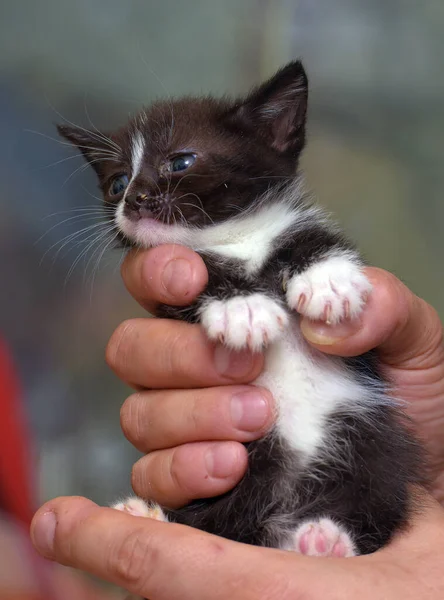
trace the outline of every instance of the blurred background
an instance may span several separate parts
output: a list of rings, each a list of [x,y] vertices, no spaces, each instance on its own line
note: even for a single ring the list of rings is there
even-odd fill
[[[99,217],[81,218],[80,208],[100,206],[94,176],[72,151],[57,140],[54,123],[65,120],[86,126],[113,127],[156,97],[189,93],[242,93],[294,57],[303,58],[310,80],[309,141],[304,160],[307,177],[320,202],[333,211],[371,263],[391,270],[444,314],[444,286],[440,280],[444,246],[442,227],[444,220],[444,3],[440,0],[207,0],[176,2],[172,0],[13,0],[0,0],[0,173],[2,182],[0,224],[0,328],[15,361],[34,444],[35,476],[39,502],[57,495],[80,494],[104,504],[129,492],[129,470],[137,455],[124,439],[119,427],[119,407],[129,392],[104,365],[104,347],[120,320],[143,314],[123,288],[119,274],[120,251],[105,248],[93,234],[76,234]]]

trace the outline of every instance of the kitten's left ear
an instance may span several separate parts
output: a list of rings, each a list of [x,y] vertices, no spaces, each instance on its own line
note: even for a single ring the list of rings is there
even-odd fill
[[[300,60],[290,63],[280,70],[270,79],[259,87],[252,91],[245,101],[236,108],[236,116],[263,135],[274,149],[282,153],[290,152],[295,155],[302,150],[305,142],[305,128],[308,94],[308,80],[304,69]]]
[[[85,158],[99,175],[101,164],[100,158],[107,158],[111,151],[116,151],[106,141],[106,137],[96,132],[85,129],[81,127],[64,125],[57,125],[58,133],[81,151]]]

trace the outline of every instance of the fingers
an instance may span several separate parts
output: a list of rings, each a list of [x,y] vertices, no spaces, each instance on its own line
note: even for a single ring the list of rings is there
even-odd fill
[[[289,553],[239,544],[189,528],[169,523],[163,523],[146,518],[137,518],[112,509],[100,508],[88,500],[80,498],[60,498],[50,502],[38,511],[31,526],[31,537],[36,548],[45,557],[87,572],[151,600],[259,600],[285,600],[305,595],[311,589],[315,591],[317,580],[329,579],[332,564],[347,562],[342,559],[314,559],[316,569],[324,574],[314,578],[314,569],[309,566],[309,572],[305,572],[312,561]],[[295,577],[297,566],[301,565],[301,572]],[[309,596],[318,599],[326,596],[320,595]],[[314,581],[307,586],[310,577]]]
[[[223,385],[230,383],[246,383],[256,378],[260,373],[263,362],[263,356],[245,351],[232,353],[222,346],[216,346],[208,341],[200,327],[181,322],[157,319],[136,319],[123,322],[114,333],[107,347],[106,358],[109,365],[122,380],[133,386],[149,388],[195,388]]]
[[[434,360],[438,363],[443,357],[441,352],[442,328],[438,315],[431,306],[417,297],[392,274],[377,268],[367,268],[366,272],[374,288],[361,318],[355,322],[350,322],[332,326],[303,320],[301,325],[304,335],[309,342],[324,352],[341,356],[355,356],[377,347],[385,363],[390,365],[403,367],[420,366],[425,357],[437,350]]]
[[[273,402],[271,395],[267,390],[252,386],[223,386],[198,390],[143,391],[132,395],[124,403],[121,410],[121,426],[126,437],[138,450],[145,453],[160,449],[171,448],[185,443],[212,440],[231,440],[241,442],[247,442],[260,437],[271,427],[274,415]]]
[[[31,536],[36,547],[45,557],[88,572],[137,594],[152,600],[201,600],[229,598],[233,600],[259,598],[238,584],[247,577],[251,578],[258,565],[254,558],[258,550],[214,537],[193,529],[143,518],[137,518],[112,509],[99,508],[90,501],[79,498],[60,498],[47,504],[35,516],[31,529]],[[255,575],[256,582],[261,577],[260,572]]]
[[[377,588],[379,598],[420,598],[430,591],[430,598],[442,598],[442,560],[443,510],[435,504],[417,516],[411,529],[397,538],[392,546],[374,554],[350,559],[305,557],[293,553],[239,544],[186,527],[133,516],[112,509],[102,508],[83,498],[59,498],[48,503],[37,512],[31,526],[31,538],[36,549],[47,558],[87,572],[151,600],[288,600],[305,597],[320,600],[332,597],[350,600],[358,597],[362,600],[373,600]]]
[[[121,424],[127,439],[142,452],[151,452],[135,464],[132,473],[132,486],[137,495],[148,498],[168,507],[176,508],[200,497],[208,498],[225,493],[234,487],[244,475],[247,467],[247,454],[244,446],[235,442],[246,442],[260,437],[271,427],[274,417],[273,401],[269,392],[260,388],[243,386],[226,386],[201,390],[176,390],[144,392],[136,393],[128,398],[121,409]],[[214,443],[218,440],[228,440],[224,442]]]
[[[188,248],[174,245],[163,245],[146,251],[134,250],[127,255],[122,266],[122,277],[129,292],[140,304],[154,314],[156,305],[160,303],[176,306],[181,306],[189,304],[203,291],[207,284],[208,276],[206,267],[200,256]]]
[[[133,467],[132,476],[132,487],[138,496],[155,501],[170,508],[178,508],[197,498],[207,498],[217,496],[230,491],[240,480],[246,471],[248,463],[247,450],[242,444],[229,441],[187,444],[169,450],[152,452],[138,461]]]

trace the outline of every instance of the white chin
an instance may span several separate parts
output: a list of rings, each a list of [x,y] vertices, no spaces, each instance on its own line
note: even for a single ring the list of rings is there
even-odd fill
[[[132,242],[139,247],[146,248],[157,246],[163,244],[177,244],[188,245],[190,234],[190,229],[181,225],[170,225],[161,223],[154,219],[142,217],[137,221],[133,221],[127,218],[123,213],[123,202],[116,209],[115,222],[119,230]]]

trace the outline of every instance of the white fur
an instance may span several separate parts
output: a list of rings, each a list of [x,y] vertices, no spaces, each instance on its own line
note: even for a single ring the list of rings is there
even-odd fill
[[[302,273],[292,277],[287,285],[287,300],[289,307],[314,320],[324,320],[329,323],[337,323],[346,318],[354,318],[359,315],[371,290],[371,284],[362,272],[362,267],[348,251],[328,256],[321,261],[314,264]]]
[[[301,213],[285,203],[281,203],[264,206],[258,211],[239,218],[227,221],[213,227],[209,227],[200,231],[196,241],[202,250],[208,250],[224,258],[233,259],[239,259],[243,261],[248,274],[252,274],[261,268],[269,256],[273,246],[273,241],[278,237],[301,221]]]
[[[210,339],[220,342],[233,349],[239,349],[247,347],[254,351],[259,351],[282,335],[284,329],[288,322],[288,316],[285,310],[275,301],[262,294],[257,293],[247,296],[236,296],[227,300],[210,300],[201,308],[201,323]]]
[[[154,219],[144,218],[134,222],[124,216],[124,198],[119,204],[116,211],[115,222],[119,229],[140,247],[147,248],[163,244],[178,244],[187,246],[196,251],[213,253],[223,258],[242,260],[247,275],[252,275],[263,266],[272,251],[274,241],[280,236],[301,230],[313,219],[321,223],[326,220],[321,211],[314,207],[301,207],[299,200],[304,195],[300,181],[296,180],[283,197],[274,198],[271,192],[266,194],[258,202],[260,207],[221,223],[200,228],[175,224],[164,224]]]
[[[265,354],[265,368],[255,383],[269,389],[278,405],[277,428],[284,439],[308,461],[316,456],[322,448],[331,447],[326,437],[327,433],[325,423],[330,414],[339,409],[352,412],[361,410],[375,400],[377,396],[375,388],[362,386],[351,376],[339,358],[327,356],[311,348],[301,335],[297,316],[293,316],[283,336],[268,348]]]
[[[140,172],[143,161],[145,146],[145,139],[141,132],[136,131],[132,139],[131,149],[132,169],[132,173],[130,181],[126,190],[123,198],[121,202],[121,209],[123,210],[124,203],[127,195],[131,189],[132,184]]]
[[[326,556],[347,557],[351,557],[356,555],[356,550],[350,536],[343,526],[337,524],[328,518],[324,518],[317,520],[307,521],[301,524],[294,533],[289,546],[283,549],[293,550],[309,556],[328,557]]]
[[[158,504],[153,504],[150,505],[140,498],[136,497],[129,497],[121,502],[114,504],[112,508],[129,514],[138,517],[151,518],[160,521],[166,522],[167,518]]]

